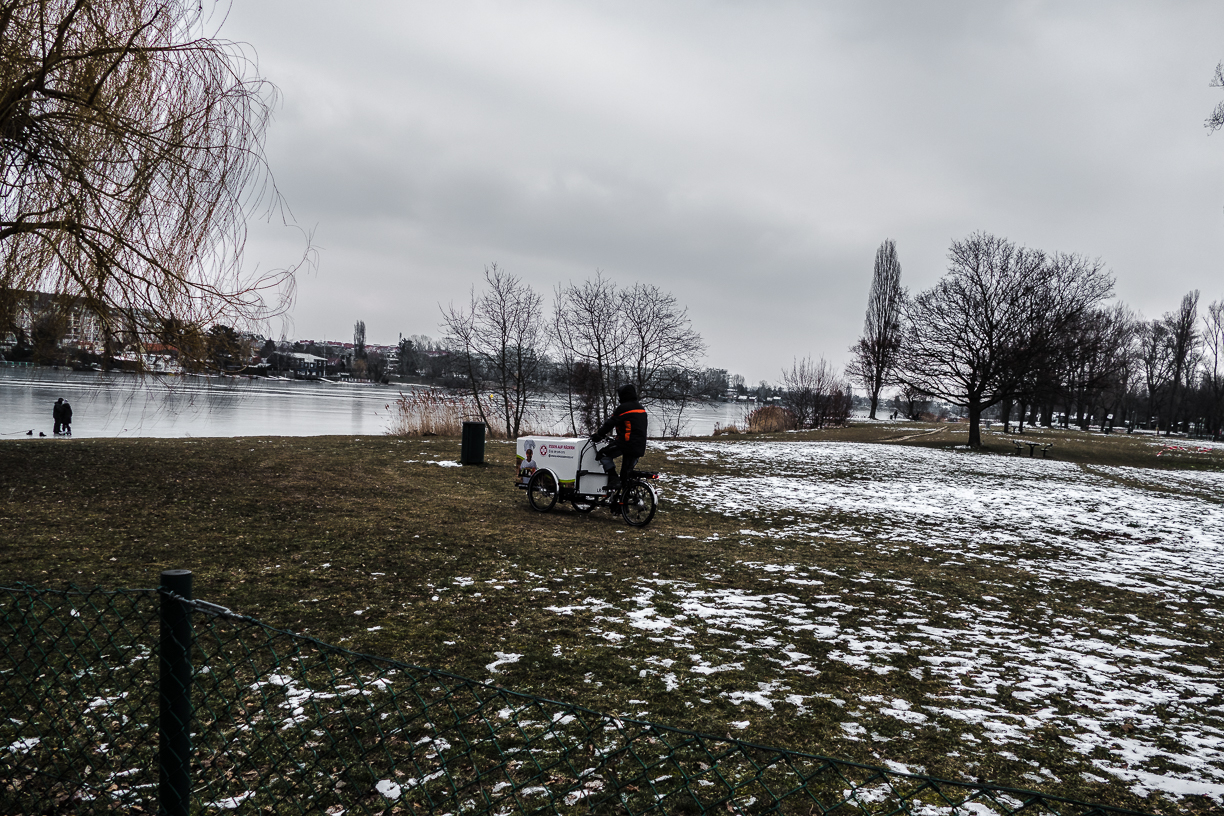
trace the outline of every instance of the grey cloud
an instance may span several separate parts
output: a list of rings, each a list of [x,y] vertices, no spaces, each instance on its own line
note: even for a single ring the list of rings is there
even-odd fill
[[[1222,297],[1224,135],[1210,139],[1200,124],[1220,97],[1206,82],[1224,50],[1215,34],[1224,27],[1220,4],[1060,3],[535,3],[356,3],[343,6],[267,0],[236,7],[227,32],[256,46],[264,72],[284,90],[285,103],[269,135],[269,159],[294,212],[324,247],[318,274],[303,280],[294,322],[301,333],[342,335],[364,318],[374,339],[393,340],[396,333],[436,333],[437,303],[464,297],[485,263],[499,261],[543,290],[602,269],[620,281],[651,280],[680,294],[712,347],[708,362],[771,380],[794,355],[823,354],[840,363],[860,328],[875,247],[886,237],[897,239],[907,286],[923,289],[941,275],[949,242],[982,228],[1034,246],[1103,256],[1119,275],[1118,295],[1150,315],[1170,308],[1182,290],[1201,287],[1207,300]],[[277,249],[260,235],[252,240],[251,256]]]

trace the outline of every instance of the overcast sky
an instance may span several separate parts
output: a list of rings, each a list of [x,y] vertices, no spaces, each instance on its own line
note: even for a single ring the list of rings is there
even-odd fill
[[[915,292],[933,285],[945,269],[949,244],[980,229],[1035,247],[1101,257],[1117,278],[1117,297],[1150,317],[1172,309],[1187,290],[1201,289],[1204,303],[1224,297],[1224,131],[1211,136],[1203,123],[1224,93],[1208,84],[1224,52],[1224,2],[1206,2],[469,2],[237,0],[221,33],[254,46],[262,74],[278,86],[284,99],[268,134],[268,156],[281,193],[319,248],[318,270],[301,276],[288,337],[351,339],[353,322],[366,321],[370,343],[393,343],[401,333],[438,336],[439,304],[463,301],[492,261],[543,291],[602,272],[619,283],[651,282],[677,295],[710,348],[705,364],[773,382],[795,356],[823,355],[840,367],[861,330],[876,248],[885,237],[896,240],[906,287]],[[291,259],[301,237],[257,228],[248,245],[248,261],[275,267]]]

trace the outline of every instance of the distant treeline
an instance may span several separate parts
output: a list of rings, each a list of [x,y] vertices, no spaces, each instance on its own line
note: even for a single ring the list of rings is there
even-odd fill
[[[878,250],[863,335],[854,347],[850,374],[868,390],[874,417],[882,390],[894,386],[903,412],[916,416],[925,401],[936,399],[964,407],[970,421],[970,445],[980,445],[979,422],[983,416],[1048,425],[1122,425],[1219,437],[1224,419],[1224,300],[1213,302],[1202,312],[1197,289],[1185,295],[1176,309],[1148,320],[1112,298],[1114,281],[1101,260],[1023,247],[1001,237],[979,233],[951,244],[948,271],[935,286],[912,297],[902,288],[895,244],[886,240]]]

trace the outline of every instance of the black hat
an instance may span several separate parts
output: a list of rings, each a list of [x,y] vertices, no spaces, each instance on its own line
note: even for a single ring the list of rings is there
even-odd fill
[[[636,401],[638,397],[635,385],[632,383],[626,383],[618,388],[618,396],[621,402],[625,402]]]

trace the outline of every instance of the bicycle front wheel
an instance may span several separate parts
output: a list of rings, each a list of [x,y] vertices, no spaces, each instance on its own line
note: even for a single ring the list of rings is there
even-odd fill
[[[549,470],[537,470],[530,478],[527,489],[529,503],[532,508],[539,512],[546,512],[552,510],[558,500],[559,487],[555,477]]]

